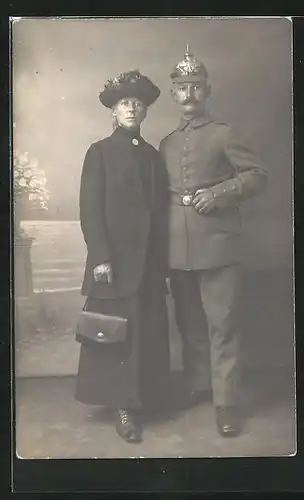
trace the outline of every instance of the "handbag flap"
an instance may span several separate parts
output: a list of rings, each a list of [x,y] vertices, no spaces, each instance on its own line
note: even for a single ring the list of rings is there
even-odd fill
[[[77,326],[76,335],[87,338],[89,340],[101,343],[108,343],[124,341],[126,337],[127,319],[122,317],[105,315],[87,311],[83,311],[79,319]]]

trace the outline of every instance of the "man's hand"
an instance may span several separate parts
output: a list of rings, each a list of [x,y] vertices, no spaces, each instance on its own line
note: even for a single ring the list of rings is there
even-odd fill
[[[214,209],[216,205],[215,202],[215,198],[213,192],[209,189],[200,189],[196,191],[196,192],[193,199],[192,204],[196,211],[201,214],[207,214]]]
[[[113,280],[113,272],[111,263],[105,263],[95,267],[93,271],[95,281],[98,282],[106,284],[112,284]]]

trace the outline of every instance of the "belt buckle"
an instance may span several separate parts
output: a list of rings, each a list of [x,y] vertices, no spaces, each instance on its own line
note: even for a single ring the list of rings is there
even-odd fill
[[[183,194],[185,195],[181,195],[181,205],[186,206],[190,206],[192,202],[193,196],[190,194]]]

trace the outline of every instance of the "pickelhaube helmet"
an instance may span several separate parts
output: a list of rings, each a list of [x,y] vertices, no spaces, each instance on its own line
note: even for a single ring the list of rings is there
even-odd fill
[[[208,75],[207,69],[203,63],[199,60],[194,57],[189,48],[189,44],[187,44],[184,56],[184,59],[177,63],[174,67],[172,72],[170,76],[173,82],[200,82],[207,79]]]
[[[149,78],[141,74],[138,69],[124,72],[115,77],[110,79],[104,84],[104,88],[99,95],[100,102],[105,106],[109,108],[113,107],[119,100],[125,97],[135,97],[139,99],[148,106],[154,103],[160,94],[160,90]]]

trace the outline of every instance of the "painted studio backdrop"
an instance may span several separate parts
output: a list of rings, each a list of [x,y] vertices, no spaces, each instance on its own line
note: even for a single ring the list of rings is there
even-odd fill
[[[151,108],[143,127],[143,136],[157,148],[160,140],[177,126],[179,114],[170,96],[170,70],[183,56],[186,42],[196,57],[206,64],[212,89],[208,110],[217,118],[239,126],[250,140],[269,173],[268,191],[247,204],[244,214],[246,218],[244,260],[245,282],[242,313],[244,328],[244,365],[291,368],[293,364],[292,255],[292,91],[291,22],[286,19],[211,19],[79,20],[48,20],[38,19],[15,22],[13,26],[13,93],[14,149],[36,160],[39,168],[43,170],[48,193],[45,203],[47,210],[23,203],[22,226],[28,235],[34,238],[30,251],[34,297],[29,307],[28,320],[32,326],[28,332],[18,331],[16,369],[19,375],[77,373],[78,347],[73,338],[73,330],[82,302],[79,291],[84,265],[85,249],[78,221],[78,195],[83,158],[89,145],[111,133],[110,111],[100,105],[98,95],[106,79],[126,70],[137,68],[152,79],[161,88],[161,96]],[[173,363],[179,363],[179,339],[173,324],[172,329],[172,349]]]

